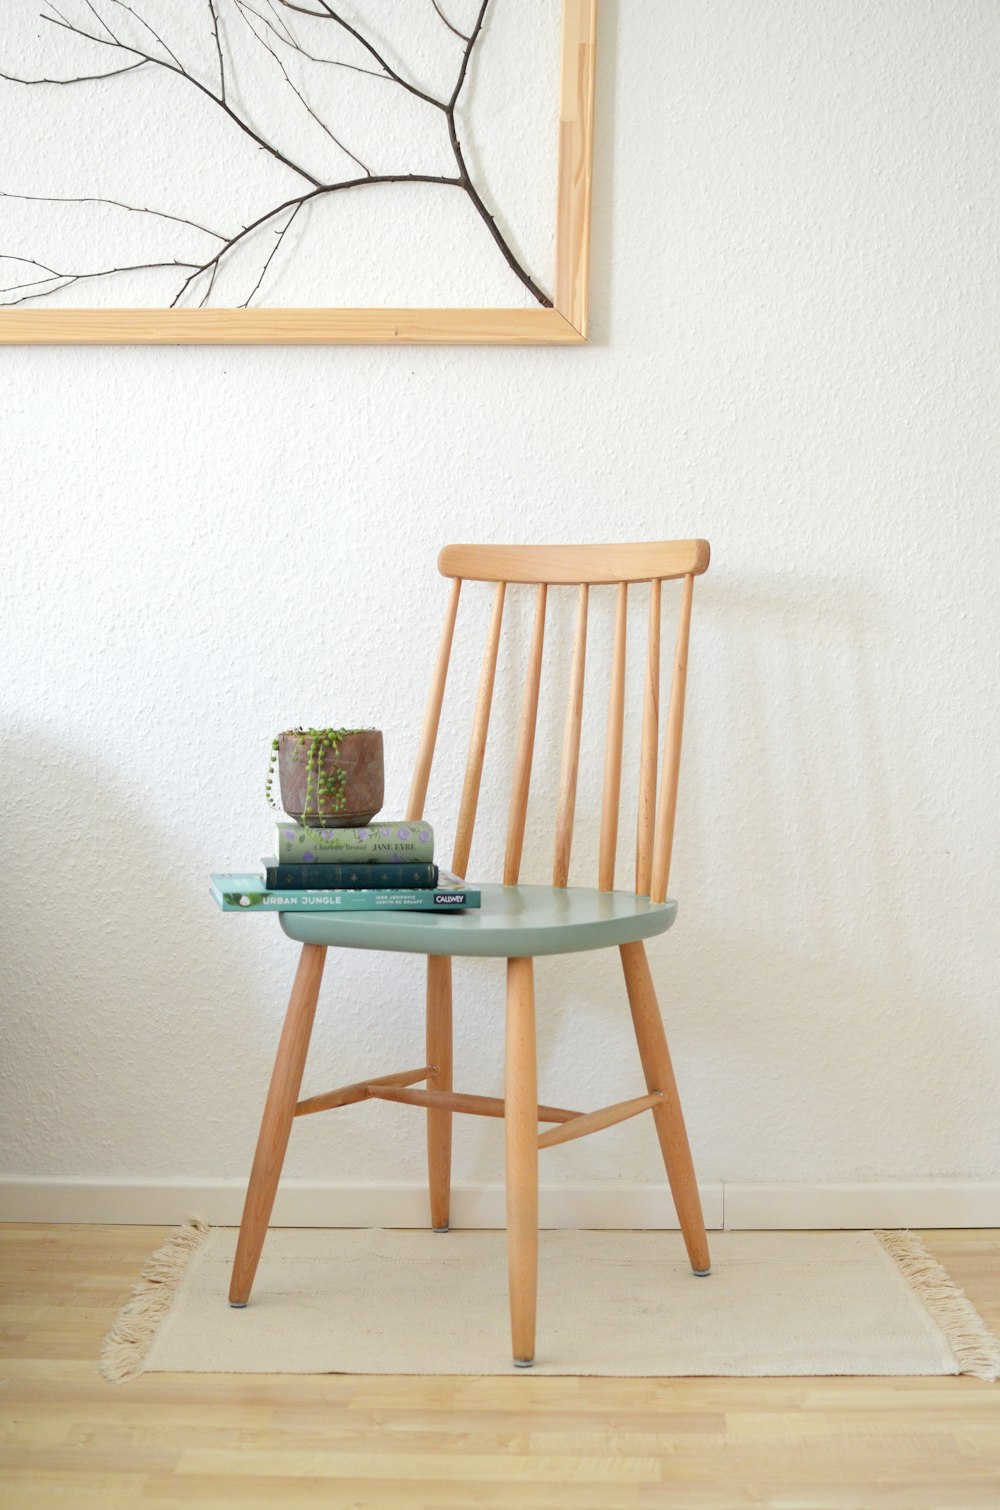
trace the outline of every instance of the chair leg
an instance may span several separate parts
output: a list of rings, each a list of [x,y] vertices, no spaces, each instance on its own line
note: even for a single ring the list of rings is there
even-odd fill
[[[272,1073],[245,1201],[229,1292],[230,1305],[244,1307],[249,1298],[267,1230],[288,1143],[306,1059],[325,960],[326,946],[305,944],[302,951]]]
[[[452,960],[446,956],[427,956],[427,996],[426,1029],[427,1064],[433,1068],[427,1079],[428,1090],[452,1091]],[[427,1139],[431,1224],[434,1231],[445,1232],[449,1228],[453,1112],[445,1110],[427,1109]]]
[[[619,946],[635,1032],[648,1090],[663,1092],[663,1102],[652,1110],[669,1182],[692,1270],[699,1275],[709,1274],[711,1265],[701,1205],[692,1158],[661,1016],[643,944],[636,942]]]
[[[508,1268],[513,1358],[517,1367],[530,1367],[534,1360],[537,1294],[538,1246],[538,1115],[533,963],[531,958],[509,958],[507,970],[505,1118]]]

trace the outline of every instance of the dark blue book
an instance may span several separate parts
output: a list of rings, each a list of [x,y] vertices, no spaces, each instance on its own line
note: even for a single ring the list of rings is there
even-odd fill
[[[360,862],[352,864],[335,862],[282,864],[275,856],[262,859],[266,889],[283,891],[304,889],[379,890],[424,889],[438,887],[439,869],[435,863],[390,863]]]

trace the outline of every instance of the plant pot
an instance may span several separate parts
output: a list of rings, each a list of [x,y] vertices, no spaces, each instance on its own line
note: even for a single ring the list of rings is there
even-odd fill
[[[314,740],[309,731],[286,731],[278,736],[278,765],[282,805],[287,815],[312,827],[340,828],[366,825],[381,809],[384,796],[383,736],[379,729],[347,731],[333,738],[333,746],[321,741],[316,755],[312,754]]]

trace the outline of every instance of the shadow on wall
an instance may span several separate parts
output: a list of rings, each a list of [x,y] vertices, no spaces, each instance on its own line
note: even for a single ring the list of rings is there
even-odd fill
[[[158,830],[91,753],[22,734],[4,739],[3,756],[11,812],[6,824],[7,872],[2,927],[7,1085],[3,1097],[7,1159],[14,1173],[35,1172],[19,1157],[23,1148],[46,1148],[46,1174],[119,1173],[123,1150],[135,1149],[167,1171],[172,1167],[173,1128],[191,1117],[185,1102],[185,1069],[208,1062],[237,1077],[247,1065],[246,1083],[257,1087],[260,1068],[252,1034],[234,1038],[233,1023],[244,1021],[254,993],[254,951],[262,948],[260,937],[245,940],[242,952],[220,947],[206,877],[181,844]],[[212,1115],[203,1131],[207,1148],[222,1117]],[[260,1112],[252,1095],[248,1114],[251,1120]]]
[[[774,575],[737,588],[725,581],[699,583],[676,845],[670,890],[680,904],[676,927],[647,948],[674,1052],[698,1167],[704,1179],[838,1181],[969,1176],[970,1118],[990,1101],[995,1073],[963,996],[966,977],[951,962],[953,926],[942,912],[925,856],[936,758],[919,710],[896,684],[892,636],[875,595],[826,580]],[[539,1073],[543,1099],[587,1109],[641,1092],[641,1080],[616,950],[541,961],[538,970]],[[566,1150],[559,1166],[586,1178],[658,1179],[655,1148],[640,1132],[627,1127],[578,1155]],[[483,961],[456,971],[456,1033],[465,1034],[466,988],[496,990]],[[578,816],[580,848],[592,849],[598,809],[591,801]],[[485,1136],[471,1153],[475,1178],[493,1177]],[[634,812],[623,803],[620,854],[630,851]],[[550,840],[546,832],[529,879],[544,880]],[[502,1094],[502,1047],[497,1043],[492,1093]],[[631,868],[622,861],[616,884],[627,887]],[[589,868],[576,866],[575,884],[593,880]]]
[[[654,966],[669,1021],[675,1000],[697,1080],[711,1079],[723,1102],[734,1153],[766,1151],[766,1163],[794,1165],[783,1178],[809,1178],[827,1158],[833,1179],[967,1173],[967,1108],[989,1104],[993,1072],[964,1010],[962,971],[949,969],[951,932],[927,866],[935,768],[929,725],[894,677],[894,643],[874,592],[798,575],[758,578],[750,585],[708,580],[699,594],[672,891],[680,902],[677,926]],[[743,1168],[736,1177],[768,1179],[767,1168]],[[692,1037],[713,1059],[690,1053]],[[728,1160],[717,1172],[735,1177]]]

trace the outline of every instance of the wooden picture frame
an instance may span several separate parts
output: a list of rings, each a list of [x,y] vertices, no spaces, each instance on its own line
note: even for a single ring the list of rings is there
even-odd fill
[[[43,309],[0,309],[0,345],[111,344],[358,344],[579,345],[587,340],[596,24],[597,0],[564,0],[563,10],[556,218],[556,263],[553,308],[437,308]]]

